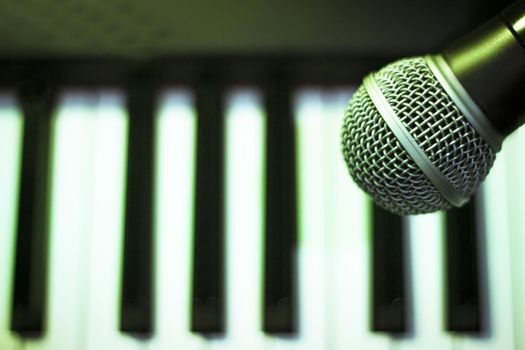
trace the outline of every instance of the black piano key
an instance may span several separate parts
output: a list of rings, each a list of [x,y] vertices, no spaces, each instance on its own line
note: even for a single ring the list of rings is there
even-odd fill
[[[404,261],[405,257],[403,231],[403,217],[389,212],[373,204],[372,215],[372,241],[371,258],[372,280],[372,300],[371,327],[373,331],[398,334],[407,332],[407,304],[405,286],[405,266]]]
[[[53,94],[51,88],[36,82],[30,82],[20,87],[19,98],[24,116],[23,146],[17,226],[16,248],[14,266],[14,276],[11,321],[11,330],[27,338],[42,336],[45,331],[46,296],[48,269],[47,253],[48,249],[50,188],[51,140],[51,116],[53,108]]]
[[[476,220],[476,196],[462,208],[455,208],[446,212],[446,270],[446,329],[454,332],[477,333],[483,331],[481,319],[482,305],[480,301],[480,286],[478,244],[478,230]]]
[[[153,229],[154,159],[154,138],[155,92],[150,86],[137,82],[128,88],[127,107],[129,116],[127,169],[123,258],[121,300],[120,328],[122,332],[140,336],[149,336],[153,330],[153,291],[152,254],[154,234]]]
[[[217,87],[209,85],[204,85],[197,88],[196,105],[198,118],[197,135],[197,156],[193,256],[192,306],[191,331],[204,334],[219,334],[225,331],[224,309],[225,305],[224,280],[225,276],[224,267],[224,230],[223,226],[224,202],[223,198],[224,186],[224,171],[223,167],[224,149],[224,123],[222,95]]]
[[[295,137],[294,122],[291,101],[291,89],[281,85],[276,85],[266,90],[265,103],[267,120],[266,139],[266,198],[265,221],[264,275],[263,329],[265,333],[278,334],[293,334],[297,332],[297,302],[296,285],[297,281],[296,254],[297,227],[296,208],[296,182]]]

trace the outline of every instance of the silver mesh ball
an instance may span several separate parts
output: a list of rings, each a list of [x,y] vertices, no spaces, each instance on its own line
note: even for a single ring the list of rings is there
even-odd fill
[[[452,185],[458,193],[465,197],[471,196],[486,177],[495,159],[495,153],[474,129],[453,102],[433,75],[422,57],[416,57],[397,61],[384,67],[373,76],[387,101],[410,134],[431,161]],[[392,212],[403,215],[433,212],[442,209],[449,209],[451,205],[426,177],[399,142],[377,110],[364,87],[362,85],[353,96],[346,111],[342,133],[343,154],[350,173],[357,184],[365,191],[370,194],[377,204]]]

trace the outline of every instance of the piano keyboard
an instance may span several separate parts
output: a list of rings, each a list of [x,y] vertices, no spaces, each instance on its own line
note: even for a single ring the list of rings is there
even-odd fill
[[[116,89],[87,90],[71,89],[60,93],[54,112],[38,95],[22,99],[6,91],[0,97],[0,350],[201,349],[525,349],[525,217],[521,212],[525,205],[525,165],[520,154],[525,147],[525,130],[510,135],[480,193],[463,210],[402,218],[375,208],[350,179],[340,153],[340,130],[343,113],[353,88],[300,88],[291,96],[277,87],[269,96],[253,87],[236,87],[223,93],[206,86],[197,92],[184,88],[169,88],[156,97],[139,86],[126,93]]]

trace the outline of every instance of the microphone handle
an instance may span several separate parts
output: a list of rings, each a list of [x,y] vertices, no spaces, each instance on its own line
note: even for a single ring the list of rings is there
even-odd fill
[[[452,43],[443,51],[442,55],[450,68],[463,87],[478,106],[485,114],[494,128],[505,137],[525,122],[525,2],[517,1],[480,27]]]

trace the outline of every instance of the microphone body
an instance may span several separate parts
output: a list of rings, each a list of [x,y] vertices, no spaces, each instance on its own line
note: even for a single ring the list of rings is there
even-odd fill
[[[457,40],[444,50],[442,55],[455,76],[471,97],[483,111],[497,131],[506,136],[519,127],[523,122],[522,114],[525,109],[525,99],[523,95],[525,88],[525,3],[519,1],[504,10],[498,15],[471,33]]]
[[[504,138],[524,122],[525,100],[521,95],[525,90],[525,4],[516,2],[478,29],[454,42],[439,54],[398,60],[367,76],[350,101],[346,112],[342,134],[343,153],[351,176],[362,189],[371,195],[378,205],[392,212],[403,215],[425,213],[463,205],[485,179]]]

